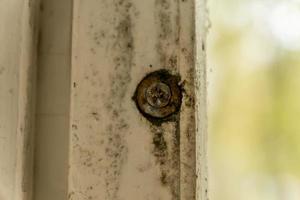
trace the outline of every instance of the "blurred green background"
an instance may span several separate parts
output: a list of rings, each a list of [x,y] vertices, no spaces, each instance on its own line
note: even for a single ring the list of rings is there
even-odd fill
[[[209,46],[208,52],[209,116],[209,144],[210,194],[211,200],[300,200],[300,0],[208,0],[210,13],[211,25],[208,42]]]

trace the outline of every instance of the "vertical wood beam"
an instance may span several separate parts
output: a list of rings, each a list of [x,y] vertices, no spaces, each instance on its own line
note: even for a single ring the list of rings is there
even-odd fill
[[[206,152],[206,98],[205,55],[206,13],[204,0],[195,1],[191,0],[151,0],[147,1],[133,0],[92,0],[88,1],[74,0],[72,53],[71,124],[70,146],[69,199],[74,200],[92,199],[121,200],[155,200],[159,199],[170,200],[207,200]],[[149,73],[161,69],[165,69],[170,73],[181,77],[180,85],[183,93],[183,98],[180,112],[173,116],[172,120],[167,122],[149,121],[138,110],[132,98],[140,81]]]

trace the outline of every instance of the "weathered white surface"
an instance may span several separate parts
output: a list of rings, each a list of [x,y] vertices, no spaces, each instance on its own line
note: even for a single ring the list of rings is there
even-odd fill
[[[69,114],[70,92],[70,65],[71,59],[70,52],[71,50],[72,0],[41,0],[40,27],[40,35],[38,56],[38,71],[37,94],[36,127],[35,175],[34,200],[67,200],[67,190],[69,135]]]
[[[207,85],[206,72],[206,37],[210,24],[207,7],[206,6],[206,0],[201,1],[197,0],[195,10],[196,16],[195,14],[196,21],[195,25],[196,29],[195,30],[196,34],[195,47],[196,66],[195,67],[195,91],[196,103],[195,107],[196,125],[196,153],[197,169],[196,167],[197,175],[197,182],[196,195],[197,199],[202,200],[208,200],[209,198],[208,186],[207,151],[207,141],[208,137],[207,132],[207,101],[207,90],[206,83]]]
[[[34,90],[35,70],[35,25],[37,1],[27,0],[2,0],[0,3],[0,99],[0,200],[20,200],[31,199],[32,173],[33,131]]]
[[[92,0],[86,1],[74,0],[73,28],[72,77],[71,102],[71,122],[69,188],[69,199],[74,200],[93,199],[118,200],[189,200],[196,199],[196,188],[198,184],[197,200],[206,200],[207,196],[206,157],[206,118],[205,114],[206,98],[204,53],[206,28],[204,24],[206,15],[205,2],[200,0],[197,12],[204,12],[198,18],[201,31],[197,31],[198,35],[196,40],[195,19],[195,2],[191,0],[150,0],[146,1],[136,0]],[[160,69],[167,69],[172,73],[180,75],[185,92],[180,114],[174,122],[166,122],[159,126],[152,124],[139,113],[132,99],[136,87],[140,80],[148,73]],[[196,154],[196,146],[200,147]],[[199,45],[194,45],[197,40]],[[196,58],[196,52],[200,57]],[[196,173],[199,178],[197,182]]]
[[[0,4],[0,183],[0,200],[87,200],[99,199],[112,200],[207,200],[206,147],[206,89],[205,52],[206,18],[205,1],[179,0],[150,0],[146,1],[134,0],[74,0],[73,20],[71,16],[72,1],[42,0],[40,24],[41,35],[38,56],[38,87],[36,119],[34,194],[32,192],[33,123],[35,102],[34,88],[35,76],[35,30],[37,1],[29,0],[2,0]],[[146,74],[159,69],[167,69],[172,73],[181,76],[181,84],[184,89],[184,97],[180,113],[170,122],[165,122],[160,125],[151,123],[139,113],[132,98],[137,85]],[[73,53],[69,53],[72,39]],[[72,21],[74,30],[71,36]]]

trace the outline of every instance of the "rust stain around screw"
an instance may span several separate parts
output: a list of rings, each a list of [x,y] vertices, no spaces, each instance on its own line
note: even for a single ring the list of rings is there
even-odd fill
[[[180,110],[182,95],[181,89],[179,85],[180,77],[171,74],[166,70],[160,70],[151,73],[146,76],[139,84],[137,88],[133,99],[134,99],[138,108],[143,115],[148,119],[167,119],[167,118]]]

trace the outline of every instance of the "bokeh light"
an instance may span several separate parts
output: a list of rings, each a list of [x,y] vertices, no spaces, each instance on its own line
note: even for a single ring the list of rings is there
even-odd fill
[[[300,200],[300,125],[298,121],[300,110],[300,0],[209,0],[209,8],[212,27],[209,36],[208,62],[209,70],[208,76],[209,106],[209,143],[210,195],[212,200]]]

